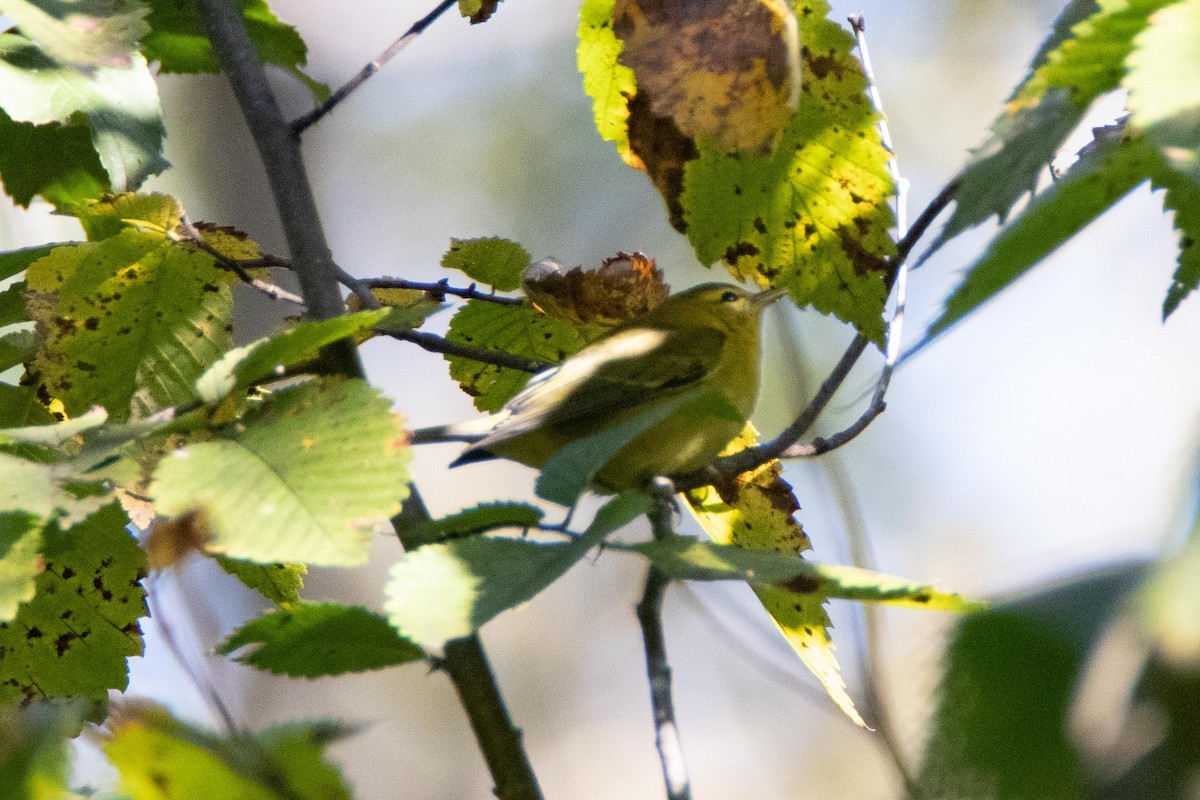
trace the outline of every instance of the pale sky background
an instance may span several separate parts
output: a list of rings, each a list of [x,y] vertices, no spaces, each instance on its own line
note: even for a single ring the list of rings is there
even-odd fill
[[[1005,595],[1114,560],[1152,554],[1175,532],[1194,457],[1200,396],[1200,298],[1189,298],[1165,326],[1159,309],[1174,266],[1173,235],[1158,198],[1142,188],[1010,290],[897,373],[883,417],[835,458],[881,570],[978,596]],[[506,236],[567,265],[593,265],[618,250],[641,250],[657,258],[676,288],[724,276],[699,265],[685,239],[672,230],[646,177],[626,167],[595,131],[573,58],[577,3],[508,0],[489,23],[471,28],[451,12],[305,138],[305,152],[336,260],[354,274],[436,279],[449,237]],[[824,699],[743,586],[673,587],[667,602],[667,634],[683,742],[696,798],[894,798],[898,786],[874,734],[855,729]],[[633,616],[643,567],[626,555],[610,553],[586,561],[526,607],[483,629],[492,662],[548,798],[661,798],[640,640]],[[914,217],[963,163],[1059,12],[1055,2],[930,1],[835,3],[835,19],[862,10]],[[247,727],[326,715],[370,724],[334,752],[363,800],[490,797],[490,780],[448,682],[418,665],[344,678],[294,682],[213,661],[215,685]],[[147,187],[177,194],[193,218],[238,226],[275,253],[284,249],[250,142],[221,77],[170,77],[161,82],[173,171]],[[333,85],[347,78],[432,7],[432,2],[310,2],[275,4],[311,44],[310,74]],[[768,320],[767,381],[756,421],[768,434],[782,427],[848,340],[850,332],[817,314]],[[949,616],[889,610],[881,643],[888,696],[909,754],[917,754]],[[447,378],[443,359],[393,341],[366,347],[367,369],[416,427],[470,417],[472,404]],[[163,609],[181,635],[193,629],[205,649],[258,610],[252,595],[204,564],[167,578]],[[507,463],[443,472],[454,447],[421,449],[414,470],[431,510],[440,515],[484,500],[532,496],[532,471]],[[847,564],[846,516],[826,463],[788,465],[817,560]],[[984,229],[954,242],[912,277],[906,342],[914,342],[987,237]],[[185,716],[210,724],[211,717],[148,625],[147,657],[133,660],[132,694],[158,698]],[[305,596],[381,606],[386,569],[401,555],[395,542],[381,538],[368,569],[314,571]],[[0,215],[5,248],[78,237],[77,226],[38,210]],[[822,430],[833,431],[857,414],[880,359],[868,356],[838,398]],[[854,607],[834,605],[835,641],[852,693],[859,696]],[[809,366],[805,377],[790,373],[781,340],[797,329]],[[305,109],[302,91],[281,74],[277,83],[293,114]],[[1099,109],[1091,122],[1101,125],[1120,113],[1120,101]],[[430,325],[443,330],[451,314],[443,311]]]

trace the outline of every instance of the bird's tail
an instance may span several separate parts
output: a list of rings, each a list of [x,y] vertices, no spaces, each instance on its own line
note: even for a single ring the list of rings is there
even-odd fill
[[[458,442],[475,443],[483,439],[494,428],[496,421],[493,415],[476,419],[447,425],[429,427],[408,432],[409,442],[413,444],[420,444],[444,442]]]

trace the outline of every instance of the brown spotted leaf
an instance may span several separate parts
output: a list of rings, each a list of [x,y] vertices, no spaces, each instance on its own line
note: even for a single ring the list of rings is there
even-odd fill
[[[34,598],[20,606],[13,622],[0,624],[0,704],[29,699],[78,696],[103,700],[109,689],[123,690],[127,684],[126,658],[143,652],[138,619],[146,614],[145,594],[139,582],[144,575],[144,555],[124,526],[129,522],[118,506],[111,504],[65,532],[51,524],[44,532],[43,554],[46,568],[36,577]]]
[[[192,400],[194,380],[231,345],[230,332],[232,274],[215,266],[213,256],[168,238],[167,231],[147,225],[120,228],[102,241],[63,245],[30,266],[27,276],[27,309],[36,323],[38,346],[35,362],[47,394],[61,401],[72,417],[97,404],[107,409],[112,421],[144,417],[160,409]]]

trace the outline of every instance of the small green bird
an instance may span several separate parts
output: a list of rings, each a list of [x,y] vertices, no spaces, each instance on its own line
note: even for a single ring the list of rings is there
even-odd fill
[[[741,432],[756,402],[759,384],[760,320],[763,309],[786,293],[778,289],[754,294],[731,284],[703,284],[668,298],[655,308],[613,328],[558,366],[539,373],[497,413],[475,420],[411,432],[411,442],[464,441],[472,444],[451,466],[502,457],[538,468],[564,446],[635,419],[653,419],[656,413],[663,416],[619,449],[598,472],[593,482],[602,492],[644,487],[655,476],[687,472],[706,466]]]

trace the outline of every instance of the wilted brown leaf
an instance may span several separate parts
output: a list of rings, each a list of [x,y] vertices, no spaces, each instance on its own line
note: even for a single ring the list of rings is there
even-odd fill
[[[541,261],[530,266],[522,277],[524,291],[533,303],[550,316],[577,324],[595,324],[611,326],[649,310],[662,302],[670,294],[661,272],[656,266],[654,260],[640,253],[629,254],[621,252],[605,261],[598,270],[587,270],[577,267],[565,272],[553,261]]]

